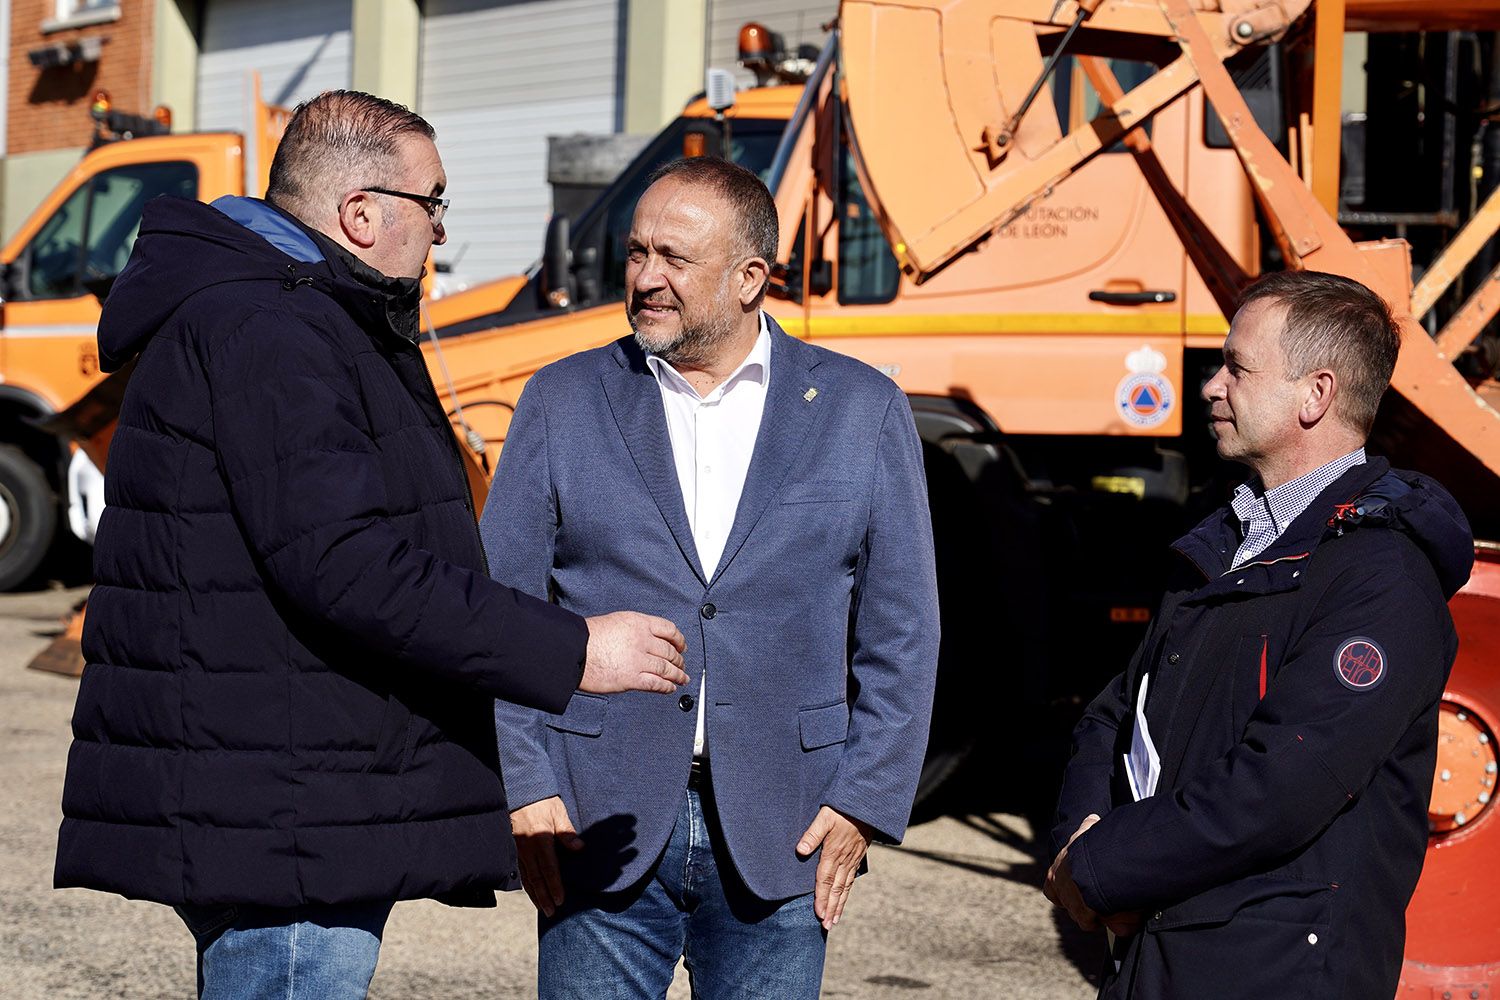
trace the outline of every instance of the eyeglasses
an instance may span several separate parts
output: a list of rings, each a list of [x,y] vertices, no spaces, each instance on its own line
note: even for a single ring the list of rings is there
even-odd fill
[[[440,198],[408,192],[387,189],[376,187],[370,187],[362,190],[373,193],[377,193],[409,199],[423,205],[434,226],[440,226],[450,203],[449,199]]]

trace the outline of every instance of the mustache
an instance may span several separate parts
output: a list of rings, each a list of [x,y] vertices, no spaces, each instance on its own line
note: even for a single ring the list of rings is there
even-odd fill
[[[663,308],[680,309],[680,305],[675,299],[633,294],[630,300],[630,308],[633,313],[645,308]]]

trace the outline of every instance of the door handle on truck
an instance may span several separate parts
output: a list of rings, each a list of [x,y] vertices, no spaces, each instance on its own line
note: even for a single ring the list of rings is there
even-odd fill
[[[1107,304],[1122,305],[1153,304],[1174,302],[1178,296],[1173,290],[1114,291],[1097,289],[1090,291],[1088,297],[1091,301],[1102,302]]]

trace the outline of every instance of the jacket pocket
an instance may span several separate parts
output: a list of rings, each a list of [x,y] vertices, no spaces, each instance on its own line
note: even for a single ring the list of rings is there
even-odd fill
[[[585,736],[596,737],[601,735],[608,701],[605,697],[579,692],[575,692],[564,712],[560,715],[548,716],[545,721],[547,726],[557,731]]]
[[[798,721],[801,746],[805,750],[812,750],[844,742],[847,737],[849,710],[847,703],[841,700],[833,704],[799,709]]]
[[[1164,911],[1148,924],[1162,959],[1160,989],[1173,996],[1251,997],[1270,983],[1277,984],[1278,996],[1290,1000],[1325,996],[1334,891],[1331,884],[1278,875],[1249,877],[1208,891]],[[1225,956],[1235,956],[1236,967],[1256,970],[1254,976],[1237,987],[1226,973]]]
[[[782,504],[827,503],[853,501],[856,497],[856,489],[853,482],[844,480],[818,480],[785,484],[782,489],[780,496]]]
[[[409,756],[412,732],[412,716],[409,708],[394,695],[389,695],[387,700],[370,765],[366,770],[370,773],[397,774],[404,771]]]

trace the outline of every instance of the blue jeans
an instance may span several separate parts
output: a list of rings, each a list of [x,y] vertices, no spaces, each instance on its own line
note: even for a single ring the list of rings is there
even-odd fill
[[[177,912],[194,936],[197,945],[198,997],[206,1000],[364,1000],[377,963],[383,929],[393,904],[388,901],[280,909],[240,905],[176,907]]]
[[[554,918],[539,917],[538,993],[541,1000],[654,1000],[665,996],[679,958],[685,959],[695,1000],[815,1000],[819,996],[827,936],[814,912],[812,893],[771,903],[754,896],[740,881],[725,847],[709,793],[688,789],[663,855],[642,883],[631,889],[578,901],[568,897]]]

